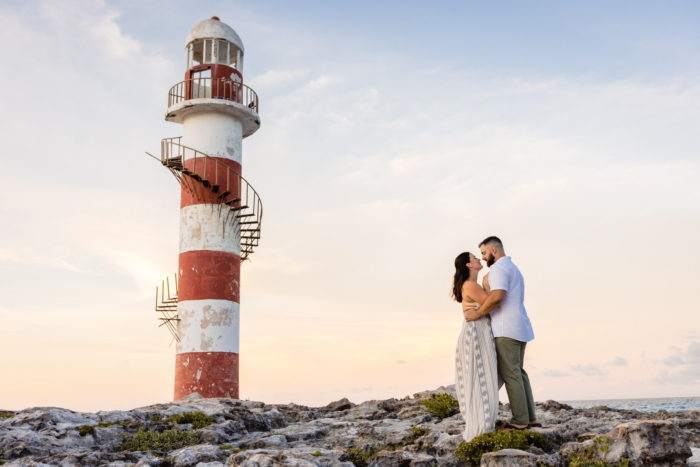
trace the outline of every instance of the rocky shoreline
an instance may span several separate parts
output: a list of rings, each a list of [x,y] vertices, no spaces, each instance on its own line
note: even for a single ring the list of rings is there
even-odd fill
[[[195,394],[179,401],[124,411],[82,413],[59,408],[31,408],[16,412],[0,410],[0,464],[7,466],[76,465],[145,466],[192,466],[211,467],[224,465],[257,466],[402,466],[465,465],[454,455],[462,440],[462,419],[458,413],[442,419],[430,414],[420,402],[438,393],[454,393],[454,387],[443,387],[401,399],[392,399],[354,404],[346,399],[315,408],[292,404],[285,405],[229,399],[202,399]],[[627,459],[630,465],[700,465],[700,411],[658,412],[651,413],[598,407],[578,409],[553,401],[537,403],[538,418],[545,428],[533,428],[546,439],[546,450],[532,445],[528,450],[507,449],[483,455],[480,465],[529,465],[564,466],[569,464],[572,453],[588,452],[590,458],[613,465]],[[188,438],[191,445],[174,449],[139,451],[126,451],[125,439],[139,435],[144,443],[156,442],[146,435],[165,433],[174,438]],[[499,420],[509,420],[508,406],[500,406]],[[605,442],[604,453],[598,448],[601,440]],[[195,419],[181,414],[198,414]]]

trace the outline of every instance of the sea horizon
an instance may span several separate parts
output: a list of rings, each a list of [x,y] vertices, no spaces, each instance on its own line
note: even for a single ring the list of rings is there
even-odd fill
[[[653,412],[661,410],[672,412],[687,410],[700,410],[700,396],[687,396],[685,397],[660,397],[638,398],[625,398],[570,400],[561,400],[560,402],[571,406],[575,408],[589,408],[597,406],[605,406],[616,409],[637,410],[643,412]]]

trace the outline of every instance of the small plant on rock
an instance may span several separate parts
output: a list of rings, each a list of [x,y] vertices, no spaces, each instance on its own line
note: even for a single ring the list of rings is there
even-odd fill
[[[483,454],[504,449],[514,449],[527,450],[533,444],[542,449],[546,449],[547,445],[544,435],[528,430],[521,431],[505,431],[487,432],[459,445],[455,453],[456,457],[468,465],[479,465]]]
[[[445,393],[440,393],[420,402],[430,414],[442,419],[446,418],[457,413],[459,409],[459,403],[452,395]]]
[[[79,427],[78,426],[78,431],[81,437],[86,437],[89,433],[90,435],[94,433],[94,426],[92,425],[83,425]]]
[[[316,452],[311,453],[311,455],[317,457],[322,456],[322,453],[320,451],[316,451]]]
[[[0,411],[0,418],[10,418],[14,416],[15,415],[14,412],[8,411]]]
[[[219,449],[223,450],[227,450],[234,454],[237,453],[244,451],[244,449],[236,448],[229,444],[225,444],[227,445],[223,445],[219,446]]]
[[[200,437],[198,432],[175,429],[158,432],[154,430],[144,431],[140,428],[138,432],[130,436],[123,435],[123,441],[114,446],[115,451],[157,451],[168,452],[186,446],[197,444],[200,442]]]
[[[375,456],[378,450],[370,447],[365,448],[357,447],[345,448],[345,452],[349,457],[351,462],[357,467],[366,467],[374,456]]]
[[[215,420],[201,412],[185,412],[181,414],[175,414],[171,416],[164,421],[171,423],[180,424],[192,424],[193,428],[198,429],[215,423]]]
[[[78,431],[81,437],[83,437],[89,434],[91,435],[94,434],[95,427],[108,427],[114,425],[114,423],[112,422],[101,422],[94,425],[83,425],[79,427],[78,426]]]
[[[430,432],[430,429],[427,427],[416,425],[415,425],[411,427],[410,434],[409,443],[413,443],[414,442],[419,438],[423,436],[424,436]]]
[[[607,462],[605,458],[610,449],[611,440],[608,438],[597,437],[594,438],[594,444],[590,445],[586,448],[581,447],[576,451],[569,455],[568,461],[570,467],[626,467],[630,464],[628,459],[623,459],[619,462],[614,464]]]

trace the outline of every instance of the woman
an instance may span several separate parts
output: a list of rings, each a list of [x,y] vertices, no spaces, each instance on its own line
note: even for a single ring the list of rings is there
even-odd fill
[[[498,394],[499,384],[497,372],[497,362],[495,345],[489,315],[472,322],[466,322],[462,317],[462,329],[458,340],[456,352],[456,389],[461,413],[465,421],[466,425],[463,435],[465,441],[469,441],[476,436],[494,429],[498,413]],[[467,305],[476,303],[480,305],[485,301],[488,294],[477,282],[478,273],[483,267],[479,259],[468,252],[463,252],[455,260],[455,272],[453,288],[453,295],[456,301],[462,303],[463,309]],[[484,286],[488,289],[487,277],[484,277]]]

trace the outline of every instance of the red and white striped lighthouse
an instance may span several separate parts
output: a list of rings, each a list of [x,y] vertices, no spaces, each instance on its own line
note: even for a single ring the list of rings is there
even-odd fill
[[[161,146],[161,161],[181,183],[179,262],[177,277],[177,325],[173,327],[177,341],[174,394],[175,400],[195,392],[205,397],[239,397],[239,361],[240,265],[258,244],[262,214],[262,206],[256,192],[242,176],[242,139],[256,132],[260,125],[257,94],[243,84],[242,70],[244,49],[241,39],[235,31],[216,17],[195,24],[186,39],[186,67],[185,80],[170,88],[166,121],[183,124],[183,137],[163,139]]]

